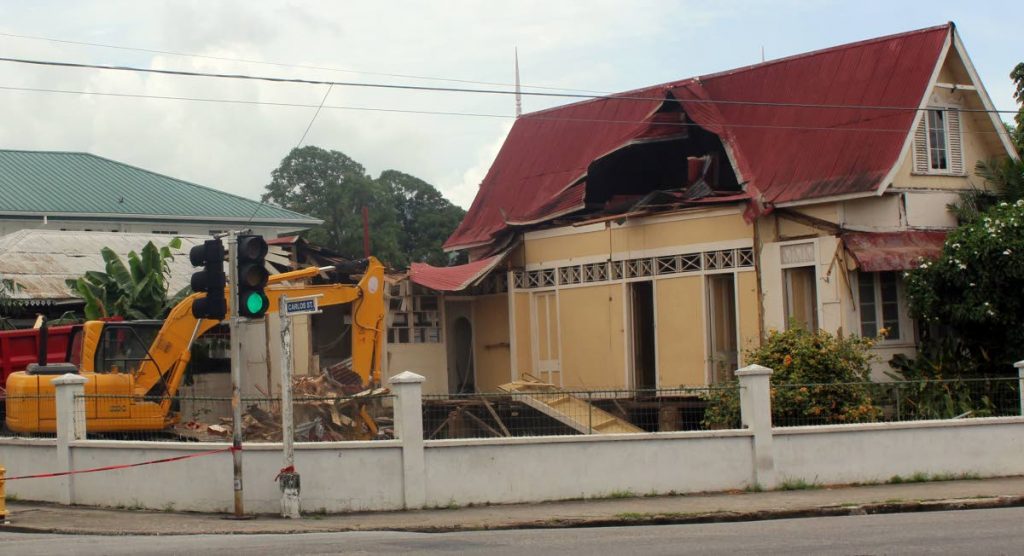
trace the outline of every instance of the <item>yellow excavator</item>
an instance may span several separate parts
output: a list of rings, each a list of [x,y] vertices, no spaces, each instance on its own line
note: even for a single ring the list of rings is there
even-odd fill
[[[68,363],[32,365],[25,371],[12,373],[7,380],[6,423],[9,430],[24,433],[55,432],[55,389],[51,379],[66,373],[75,373],[85,378],[85,414],[88,432],[161,431],[176,424],[180,416],[171,408],[191,358],[191,348],[196,339],[219,324],[219,320],[194,318],[191,306],[206,293],[194,293],[177,304],[163,321],[86,322],[71,344]],[[363,274],[357,284],[284,285],[283,283],[311,278],[330,268],[308,268],[274,275],[269,278],[265,292],[270,302],[270,313],[278,310],[280,296],[296,297],[318,295],[319,306],[351,304],[351,369],[367,388],[379,385],[382,338],[384,333],[384,267],[373,256],[336,270],[343,274]],[[228,300],[228,315],[232,309],[230,296],[224,295]]]

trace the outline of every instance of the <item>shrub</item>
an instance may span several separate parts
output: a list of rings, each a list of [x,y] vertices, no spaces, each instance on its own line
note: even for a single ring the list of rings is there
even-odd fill
[[[1024,291],[1018,286],[1024,282],[1024,199],[1011,203],[1003,202],[949,233],[941,254],[937,260],[923,262],[919,268],[906,273],[906,289],[912,315],[923,323],[942,326],[969,352],[976,367],[963,375],[997,375],[1010,373],[1013,361],[1021,359],[1024,342]]]
[[[839,337],[824,331],[812,332],[798,326],[792,326],[789,330],[783,332],[772,330],[761,346],[747,351],[745,359],[748,363],[759,364],[773,369],[771,385],[772,418],[775,425],[851,423],[876,421],[882,414],[870,395],[870,364],[873,357],[868,353],[875,340],[861,337]],[[739,411],[738,388],[724,388],[711,391],[704,419],[704,425],[713,428],[738,426],[740,419]]]

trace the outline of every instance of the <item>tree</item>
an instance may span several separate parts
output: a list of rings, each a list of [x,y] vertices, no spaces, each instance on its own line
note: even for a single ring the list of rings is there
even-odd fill
[[[363,256],[363,229],[361,212],[364,205],[369,211],[372,254],[392,267],[403,268],[413,261],[426,261],[435,264],[449,264],[440,246],[461,220],[464,212],[450,203],[431,185],[410,175],[393,170],[384,171],[377,180],[370,177],[362,166],[341,152],[308,146],[293,149],[274,172],[262,200],[273,202],[285,208],[320,218],[325,222],[305,233],[307,239],[335,250],[353,259]]]
[[[925,324],[940,326],[946,335],[952,336],[957,350],[971,359],[972,365],[962,373],[993,375],[1005,374],[1013,369],[1009,366],[1021,357],[1024,344],[1024,246],[1024,198],[1011,203],[1004,201],[949,233],[941,254],[937,260],[923,262],[920,267],[906,273],[906,288],[911,314]]]
[[[1014,142],[1019,155],[1024,155],[1024,61],[1016,65],[1010,74],[1010,78],[1013,80],[1015,87],[1013,95],[1015,99],[1021,106],[1015,116],[1015,126],[1007,125],[1008,129]]]
[[[380,175],[376,181],[389,193],[395,205],[401,229],[400,246],[407,261],[426,262],[436,266],[447,266],[452,258],[442,250],[443,243],[465,216],[465,211],[445,199],[438,190],[429,184],[413,176],[394,170],[387,170]]]
[[[165,246],[158,248],[151,242],[147,242],[140,254],[133,251],[129,253],[127,266],[112,249],[105,247],[100,251],[105,263],[105,272],[88,271],[80,278],[68,281],[68,285],[86,301],[84,311],[87,319],[119,316],[129,319],[163,319],[171,308],[191,292],[187,286],[168,299],[169,261],[173,260],[171,249],[181,248],[181,239],[175,238]]]

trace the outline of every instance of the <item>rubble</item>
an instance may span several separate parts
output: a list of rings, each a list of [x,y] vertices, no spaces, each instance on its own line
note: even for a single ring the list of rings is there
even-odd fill
[[[393,422],[390,407],[384,407],[383,397],[391,392],[388,388],[362,389],[360,384],[354,389],[351,382],[334,380],[326,368],[324,374],[316,377],[306,376],[293,376],[293,418],[296,442],[362,440],[394,437]],[[282,432],[280,399],[244,405],[242,418],[243,440],[250,442],[281,442]],[[232,437],[232,419],[228,416],[221,416],[216,423],[203,423],[191,421],[176,426],[175,431],[179,436],[200,441]]]

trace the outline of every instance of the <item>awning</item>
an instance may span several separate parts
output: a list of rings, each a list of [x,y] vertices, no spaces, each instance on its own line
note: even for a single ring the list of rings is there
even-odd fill
[[[505,256],[505,252],[462,265],[446,267],[437,267],[424,263],[412,263],[409,274],[409,278],[412,282],[437,291],[460,291],[473,285],[488,274]]]
[[[902,270],[917,268],[922,259],[934,259],[940,256],[947,232],[939,231],[909,231],[875,233],[867,232],[858,232],[844,233],[841,237],[847,249],[857,262],[860,270],[867,272]]]

